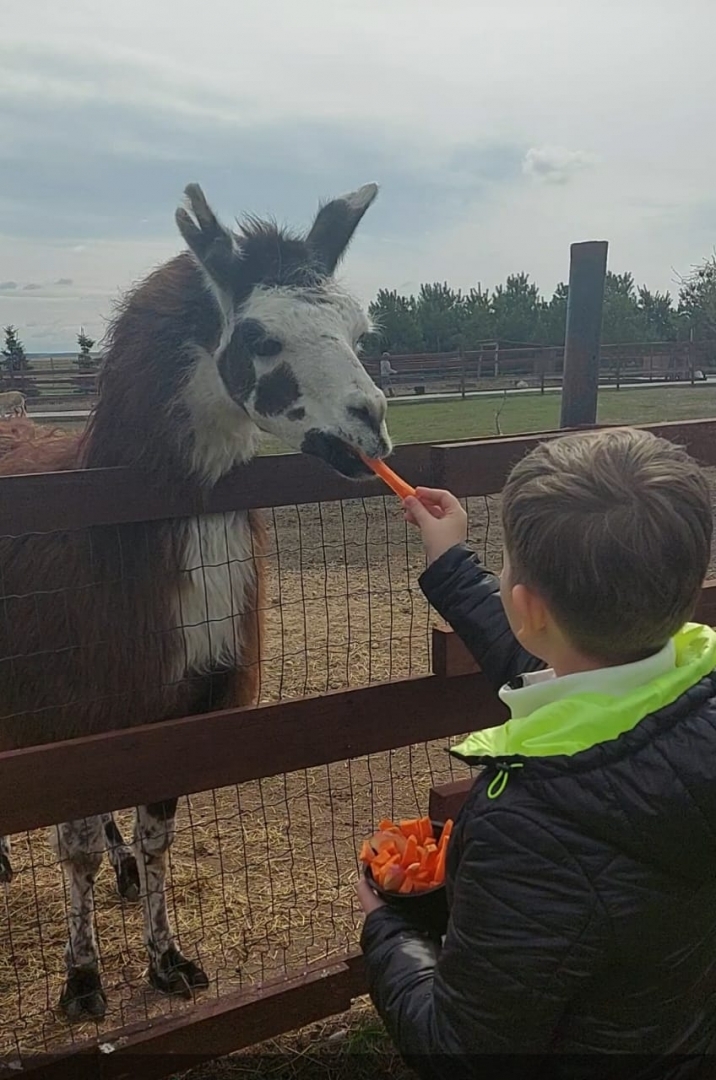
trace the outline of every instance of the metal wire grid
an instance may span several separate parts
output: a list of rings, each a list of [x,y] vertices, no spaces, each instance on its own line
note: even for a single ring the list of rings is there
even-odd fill
[[[200,960],[211,981],[202,1001],[295,971],[312,962],[356,948],[359,924],[354,899],[358,844],[381,816],[403,817],[425,812],[429,787],[467,773],[446,754],[446,742],[413,746],[200,794],[180,801],[175,842],[170,852],[167,894],[172,922],[184,955]],[[275,509],[269,513],[269,546],[264,558],[267,583],[261,693],[262,700],[280,700],[429,671],[430,614],[416,582],[425,565],[418,536],[405,526],[398,504],[391,498]],[[177,1012],[191,1006],[180,1000],[159,996],[147,986],[140,906],[121,901],[106,863],[95,884],[96,924],[104,988],[110,1002],[104,1023],[68,1026],[56,1007],[63,974],[67,897],[63,876],[41,832],[13,837],[14,879],[0,904],[0,1060],[57,1049],[146,1018]],[[499,540],[495,499],[467,499],[471,538],[488,563],[499,566]],[[131,836],[131,814],[118,814],[124,836]],[[56,603],[66,603],[68,590],[57,590]]]

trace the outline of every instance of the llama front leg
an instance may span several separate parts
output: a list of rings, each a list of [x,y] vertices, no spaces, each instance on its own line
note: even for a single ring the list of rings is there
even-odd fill
[[[105,840],[101,816],[96,816],[62,824],[51,830],[51,841],[62,866],[69,892],[68,939],[65,951],[66,978],[59,1004],[71,1021],[79,1021],[85,1015],[95,1018],[102,1018],[106,1010],[106,998],[101,984],[94,924],[94,883],[105,849]]]
[[[109,860],[115,873],[118,892],[126,901],[135,902],[139,899],[140,891],[140,882],[137,862],[130,846],[126,844],[112,813],[102,815],[102,818]]]
[[[145,931],[145,941],[149,956],[149,979],[154,987],[163,992],[191,998],[193,989],[208,988],[208,978],[198,965],[184,957],[175,944],[168,917],[165,888],[168,853],[174,838],[177,800],[173,799],[137,808],[134,842],[141,886]]]
[[[13,871],[10,859],[11,849],[10,840],[8,837],[0,836],[0,884],[9,884],[13,876]]]

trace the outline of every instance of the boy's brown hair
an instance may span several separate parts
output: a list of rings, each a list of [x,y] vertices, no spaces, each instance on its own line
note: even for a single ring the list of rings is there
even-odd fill
[[[611,664],[632,662],[658,651],[693,615],[710,559],[712,520],[710,489],[704,474],[684,450],[645,431],[626,428],[576,434],[543,442],[514,468],[503,491],[502,512],[505,545],[510,561],[512,582],[529,586],[540,594],[574,647],[589,657]]]

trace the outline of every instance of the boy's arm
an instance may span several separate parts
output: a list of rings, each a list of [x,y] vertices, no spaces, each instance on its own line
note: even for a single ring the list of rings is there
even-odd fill
[[[506,617],[499,590],[499,579],[482,565],[476,555],[464,545],[460,544],[449,549],[427,568],[419,580],[420,586],[429,602],[457,633],[478,662],[492,685],[497,689],[521,674],[544,667],[542,662],[522,648],[512,632]]]
[[[394,909],[383,907],[367,917],[362,942],[371,997],[400,1053],[421,1076],[459,1078],[476,1075],[469,1055],[543,1053],[551,1048],[565,1008],[603,958],[595,897],[581,867],[548,831],[522,815],[497,810],[469,821],[456,877],[449,925],[442,950],[403,921]]]

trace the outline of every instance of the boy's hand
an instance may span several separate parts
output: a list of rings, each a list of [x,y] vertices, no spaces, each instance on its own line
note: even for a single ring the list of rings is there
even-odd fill
[[[425,488],[416,488],[416,497],[409,497],[404,501],[405,519],[408,523],[415,525],[420,529],[428,563],[432,563],[451,548],[466,541],[468,523],[467,514],[458,499],[448,491]]]
[[[357,892],[359,901],[364,913],[367,915],[380,908],[386,906],[384,901],[374,892],[365,878],[361,877],[357,887]]]

